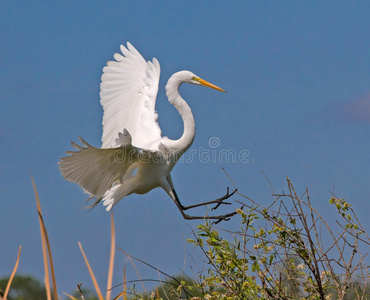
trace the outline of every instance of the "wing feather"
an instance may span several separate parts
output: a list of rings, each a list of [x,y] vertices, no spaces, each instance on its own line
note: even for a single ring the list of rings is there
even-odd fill
[[[152,62],[146,62],[139,52],[129,43],[127,43],[127,48],[121,45],[121,51],[123,55],[116,53],[114,56],[115,61],[109,61],[103,69],[100,97],[104,111],[103,124],[102,148],[109,148],[117,146],[115,143],[118,133],[125,129],[132,135],[132,142],[135,147],[151,150],[157,150],[159,141],[161,137],[161,132],[157,122],[157,115],[155,111],[155,103],[158,90],[158,86],[160,74],[160,66],[155,57]]]
[[[107,190],[109,190],[116,181],[121,183],[128,169],[137,161],[140,150],[131,145],[131,138],[127,131],[119,134],[117,143],[122,146],[115,148],[108,148],[102,149],[93,147],[80,137],[81,146],[73,142],[72,145],[79,151],[66,151],[69,156],[61,158],[59,162],[61,172],[64,178],[81,186],[85,191],[98,198],[103,196]]]

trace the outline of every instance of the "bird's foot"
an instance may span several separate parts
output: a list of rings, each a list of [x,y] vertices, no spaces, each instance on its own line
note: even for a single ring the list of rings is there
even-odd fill
[[[234,212],[232,213],[227,214],[220,216],[218,216],[218,220],[211,223],[216,224],[217,224],[221,222],[222,221],[229,221],[231,218],[232,217],[236,215],[238,213]]]
[[[221,222],[222,221],[229,221],[231,218],[232,217],[239,213],[235,211],[235,212],[219,216],[217,216],[214,218],[218,220],[213,222],[211,223],[213,224],[217,224]],[[242,210],[244,207],[243,205],[240,209]]]
[[[227,187],[227,191],[225,195],[220,198],[213,201],[213,203],[217,203],[216,206],[215,206],[211,209],[212,211],[217,209],[221,204],[230,205],[232,204],[229,202],[224,202],[224,201],[232,196],[236,193],[237,189],[236,188],[233,192],[229,193],[229,187]]]

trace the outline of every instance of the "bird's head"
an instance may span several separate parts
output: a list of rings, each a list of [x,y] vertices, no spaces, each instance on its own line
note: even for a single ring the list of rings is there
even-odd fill
[[[181,71],[175,74],[174,74],[180,82],[191,83],[189,84],[199,85],[207,87],[218,90],[223,92],[227,92],[226,91],[219,87],[206,81],[207,80],[202,79],[193,73],[189,71]]]
[[[226,91],[219,87],[200,78],[196,76],[193,76],[190,81],[189,83],[203,86],[208,87],[224,92],[226,92]]]

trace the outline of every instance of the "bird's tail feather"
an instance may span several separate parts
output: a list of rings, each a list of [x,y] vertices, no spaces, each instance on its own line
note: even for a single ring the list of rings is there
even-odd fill
[[[136,184],[132,177],[126,180],[121,184],[117,184],[115,185],[109,190],[105,193],[102,199],[104,207],[105,206],[106,206],[106,210],[109,211],[123,198],[128,195],[132,193],[132,192],[135,188],[135,184]]]

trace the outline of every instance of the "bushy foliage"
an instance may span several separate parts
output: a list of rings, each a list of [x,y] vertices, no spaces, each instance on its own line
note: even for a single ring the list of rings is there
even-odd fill
[[[187,241],[202,250],[207,266],[190,285],[185,282],[181,285],[166,287],[180,299],[228,299],[308,299],[312,300],[347,299],[370,299],[369,278],[369,267],[364,260],[370,244],[370,240],[350,204],[346,201],[333,195],[329,202],[337,209],[338,217],[330,226],[311,204],[307,189],[302,197],[298,197],[288,178],[288,193],[275,194],[273,203],[267,207],[263,206],[241,194],[243,208],[237,210],[241,221],[240,229],[236,231],[226,231],[206,221],[193,232],[194,238]],[[165,299],[154,292],[151,299]],[[191,294],[195,290],[202,295]],[[133,299],[143,299],[138,296]]]
[[[180,277],[171,276],[136,258],[128,256],[132,262],[135,259],[155,269],[165,277],[153,292],[146,295],[138,292],[135,285],[130,286],[124,274],[123,288],[114,299],[185,299],[200,300],[279,299],[335,300],[370,299],[369,268],[365,260],[370,244],[370,240],[350,204],[344,199],[333,195],[329,202],[338,214],[328,223],[311,204],[307,189],[299,198],[288,178],[288,193],[273,194],[274,200],[269,206],[263,206],[242,194],[238,193],[241,208],[236,210],[240,223],[238,230],[228,231],[221,227],[216,227],[207,219],[193,231],[193,237],[187,242],[202,251],[205,265],[194,279],[184,275]],[[20,247],[17,261],[11,277],[13,281],[8,278],[0,280],[0,299],[15,300],[46,299],[45,287],[32,277],[18,275],[13,278],[19,261]],[[82,291],[80,283],[74,296],[68,295],[69,299],[79,299],[83,300],[104,299],[80,243],[80,248],[94,283],[97,298],[89,290]],[[114,219],[111,214],[111,255],[108,282],[112,277],[115,243]],[[42,235],[50,249],[36,189],[35,189]],[[1,291],[10,286],[9,295],[3,295]],[[106,299],[110,300],[113,290],[108,289]],[[59,299],[56,292],[53,299]],[[52,290],[49,283],[48,291]]]

